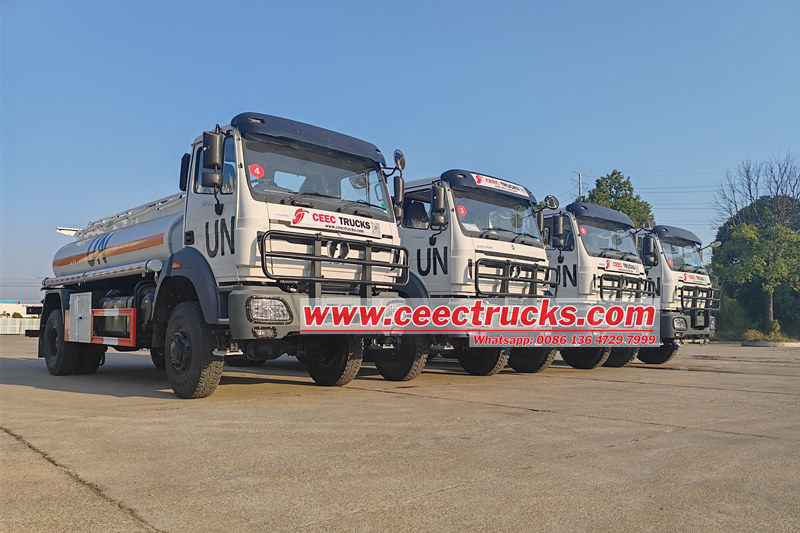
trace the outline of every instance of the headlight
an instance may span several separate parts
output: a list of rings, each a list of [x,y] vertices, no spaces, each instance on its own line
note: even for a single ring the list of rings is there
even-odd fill
[[[685,331],[687,328],[687,322],[685,318],[683,317],[674,317],[673,320],[673,328],[676,330],[681,331]]]
[[[248,318],[251,322],[275,324],[284,324],[292,322],[292,315],[286,304],[282,299],[255,296],[249,298],[247,302],[247,310]]]
[[[709,326],[711,330],[715,330],[716,328],[716,317],[712,316],[711,315],[709,322]]]

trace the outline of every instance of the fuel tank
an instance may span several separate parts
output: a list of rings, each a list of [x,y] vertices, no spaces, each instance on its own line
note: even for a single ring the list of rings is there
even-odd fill
[[[75,236],[77,240],[62,247],[56,252],[53,262],[53,271],[56,276],[61,276],[77,274],[155,259],[166,261],[171,254],[183,246],[182,230],[183,212],[182,203],[175,201],[163,202],[174,198],[169,197],[158,202],[149,204],[92,223],[84,229],[76,232]]]

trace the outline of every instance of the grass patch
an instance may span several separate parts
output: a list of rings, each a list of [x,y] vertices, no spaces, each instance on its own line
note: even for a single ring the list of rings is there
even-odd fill
[[[744,332],[742,336],[742,341],[749,342],[797,342],[797,340],[789,337],[782,333],[774,331],[768,334],[752,329]]]

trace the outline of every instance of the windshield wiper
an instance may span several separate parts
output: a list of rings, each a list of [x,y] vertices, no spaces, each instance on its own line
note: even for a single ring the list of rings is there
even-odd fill
[[[290,203],[293,205],[298,205],[296,202],[297,199],[302,196],[313,196],[326,198],[330,198],[338,200],[340,199],[339,197],[318,192],[314,191],[306,191],[302,192],[297,192],[292,194],[287,198],[280,199],[282,204]],[[310,207],[310,205],[307,206]]]
[[[486,238],[493,232],[503,232],[510,233],[515,236],[513,242],[514,242],[519,234],[510,230],[502,228],[484,228],[478,236],[480,238]]]
[[[369,207],[380,207],[363,200],[342,200],[346,204],[337,208],[337,212],[341,212],[347,207],[352,209],[353,214],[364,217],[369,218],[375,218],[371,213],[359,210],[354,204],[359,205],[363,205]]]
[[[480,238],[486,238],[492,232],[505,232],[514,235],[511,241],[514,243],[519,242],[522,244],[527,244],[532,241],[530,245],[534,245],[539,240],[537,236],[529,233],[517,232],[503,228],[484,228],[478,236]],[[529,239],[523,239],[527,237]]]
[[[622,255],[615,258],[620,258],[620,259],[625,257],[625,253],[615,249],[611,248],[601,248],[601,250],[599,254],[600,257],[611,257],[613,258],[615,256],[609,256],[605,254],[609,252],[613,252],[616,254],[622,254]]]

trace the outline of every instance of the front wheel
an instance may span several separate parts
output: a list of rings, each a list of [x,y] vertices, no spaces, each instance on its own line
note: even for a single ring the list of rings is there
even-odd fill
[[[517,348],[511,349],[511,351],[508,363],[511,368],[520,373],[534,373],[539,372],[549,367],[557,354],[557,350],[548,348],[537,347],[535,348]]]
[[[473,375],[493,375],[498,373],[505,367],[508,362],[509,356],[509,350],[505,349],[491,348],[483,348],[473,347],[466,350],[464,354],[459,357],[459,363],[466,372]]]
[[[676,354],[679,348],[678,344],[670,340],[658,347],[651,347],[641,348],[638,357],[639,360],[647,364],[664,364],[671,360]]]
[[[406,335],[399,338],[399,347],[388,353],[383,353],[374,356],[374,362],[380,374],[389,381],[408,381],[414,379],[422,372],[428,357],[429,342],[427,337],[423,335]]]
[[[169,382],[176,395],[182,398],[201,398],[210,395],[216,388],[221,378],[224,358],[214,355],[215,341],[212,329],[204,320],[200,305],[196,302],[183,302],[175,307],[170,316],[166,331],[165,345],[166,371]]]
[[[575,369],[593,369],[603,364],[608,358],[611,350],[607,348],[585,348],[563,348],[559,350],[562,358],[566,362]]]
[[[628,366],[639,353],[639,348],[635,347],[612,348],[608,359],[603,364],[603,366],[610,367],[623,367]]]
[[[78,361],[79,349],[79,345],[66,341],[64,334],[64,323],[61,310],[57,309],[52,311],[48,317],[44,330],[42,343],[43,353],[48,371],[53,375],[69,375],[74,372]]]
[[[353,380],[358,373],[363,358],[364,348],[363,338],[347,335],[331,335],[330,337],[307,343],[302,359],[311,377],[317,384],[325,386],[338,386],[346,384]]]

